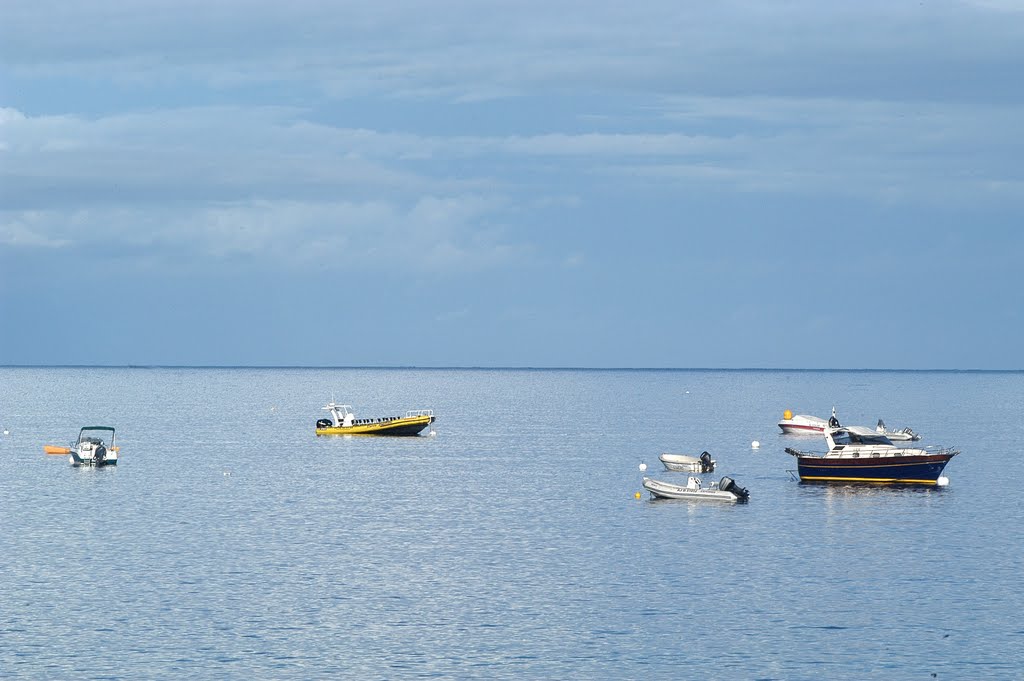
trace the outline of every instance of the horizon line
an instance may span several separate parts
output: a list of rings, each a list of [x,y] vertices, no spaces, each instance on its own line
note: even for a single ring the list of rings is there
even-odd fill
[[[922,373],[1024,373],[1024,368],[1009,369],[957,368],[880,368],[870,367],[852,368],[832,367],[822,368],[770,367],[647,367],[529,366],[485,366],[471,365],[455,366],[389,365],[282,365],[156,364],[131,364],[0,364],[0,368],[11,369],[23,368],[28,369],[228,369],[359,370],[459,370],[504,371],[514,370],[531,371],[615,371],[744,372],[759,371],[768,372],[887,372]]]

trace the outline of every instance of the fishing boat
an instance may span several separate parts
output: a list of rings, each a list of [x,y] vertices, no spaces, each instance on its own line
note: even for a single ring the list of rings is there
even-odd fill
[[[799,480],[803,482],[860,482],[875,483],[944,484],[949,481],[941,475],[948,462],[960,452],[956,449],[935,447],[915,448],[894,445],[886,436],[866,427],[849,426],[823,431],[829,450],[822,454],[786,448],[785,452],[797,458]]]
[[[115,428],[107,426],[86,426],[81,429],[77,441],[68,449],[70,463],[74,466],[92,466],[99,467],[117,464],[119,449],[115,442]]]
[[[875,431],[885,436],[891,441],[916,441],[920,440],[922,436],[908,427],[901,430],[893,431],[887,429],[883,420],[879,418]]]
[[[712,459],[710,453],[705,451],[698,457],[688,455],[665,453],[658,456],[667,471],[704,473],[714,471],[716,461]]]
[[[410,410],[403,416],[357,419],[350,405],[338,404],[332,401],[322,408],[330,413],[330,418],[318,419],[316,423],[316,435],[368,435],[413,436],[418,434],[433,423],[435,418],[431,409]]]
[[[746,502],[749,497],[749,492],[744,488],[739,487],[734,480],[728,477],[723,477],[720,481],[711,483],[708,487],[704,487],[700,479],[690,475],[685,486],[656,480],[646,477],[642,481],[643,487],[649,491],[652,498],[719,501],[732,502]]]

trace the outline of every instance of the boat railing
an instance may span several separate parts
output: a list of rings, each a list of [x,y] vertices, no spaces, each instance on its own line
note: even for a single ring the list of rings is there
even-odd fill
[[[433,416],[433,409],[421,409],[419,410],[408,410],[406,413],[406,418],[414,417],[427,416]]]
[[[822,457],[827,455],[827,452],[809,451],[805,451],[799,450],[792,448],[785,448],[785,452],[791,455],[796,457],[805,456]]]
[[[891,449],[859,451],[854,450],[821,452],[802,451],[791,448],[785,448],[786,453],[796,457],[831,457],[836,456],[854,458],[877,458],[906,456],[908,451],[924,452],[929,455],[948,455],[955,456],[961,452],[956,448],[931,445],[930,446],[909,448],[895,447]]]
[[[933,445],[920,448],[929,454],[944,455],[950,455],[954,456],[959,454],[960,450],[953,447],[938,446]]]

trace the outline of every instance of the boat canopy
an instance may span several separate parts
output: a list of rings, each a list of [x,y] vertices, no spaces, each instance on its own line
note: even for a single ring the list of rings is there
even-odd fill
[[[81,428],[81,431],[94,430],[107,431],[111,432],[115,432],[115,428],[106,426],[86,426]]]
[[[840,445],[883,445],[894,446],[892,442],[884,435],[876,431],[864,427],[854,426],[849,426],[833,430],[831,436],[835,444]]]

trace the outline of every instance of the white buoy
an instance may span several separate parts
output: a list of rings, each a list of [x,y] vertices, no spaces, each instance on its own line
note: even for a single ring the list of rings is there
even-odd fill
[[[4,428],[3,435],[7,436],[8,434],[9,436],[9,430],[5,429]]]
[[[643,463],[639,464],[639,469],[642,473],[643,472],[647,470],[647,466],[646,463]]]
[[[950,483],[948,478],[944,476],[940,476],[937,480],[936,482],[938,486],[946,486]]]
[[[756,440],[752,441],[751,446],[753,449],[757,449],[761,446],[760,445],[759,441]]]

